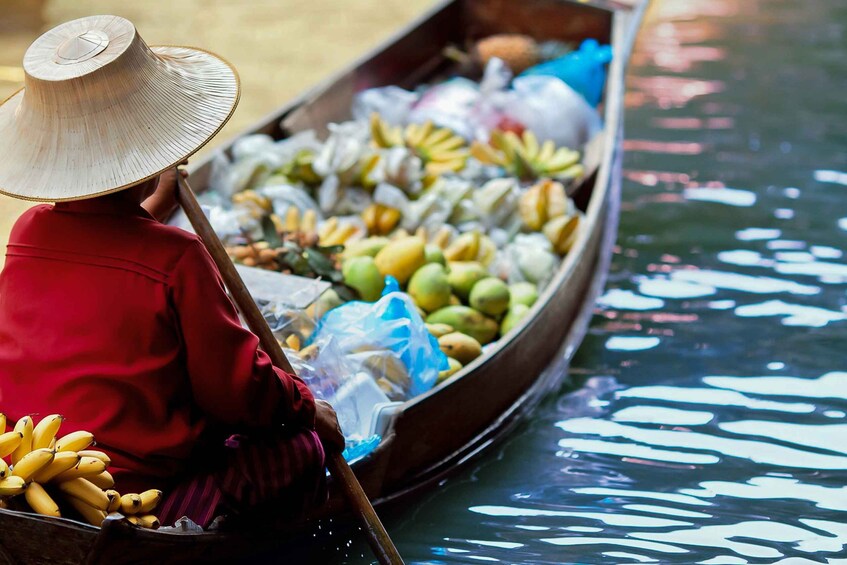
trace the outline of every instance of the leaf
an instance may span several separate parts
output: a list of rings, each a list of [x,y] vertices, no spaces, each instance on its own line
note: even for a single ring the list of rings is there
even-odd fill
[[[354,289],[342,283],[338,282],[332,285],[333,290],[337,293],[340,298],[346,302],[353,300],[359,300],[360,296],[358,292]]]
[[[273,222],[269,216],[263,216],[261,222],[261,226],[263,234],[263,237],[268,243],[271,248],[276,248],[282,246],[283,242],[278,233]]]
[[[319,251],[312,249],[304,252],[304,256],[314,272],[318,275],[332,280],[336,280],[338,272],[333,261],[324,255]]]

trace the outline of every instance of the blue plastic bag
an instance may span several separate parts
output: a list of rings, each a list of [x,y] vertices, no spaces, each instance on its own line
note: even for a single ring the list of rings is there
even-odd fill
[[[430,334],[410,297],[401,291],[396,280],[388,276],[381,298],[375,303],[356,301],[346,303],[328,312],[321,320],[312,337],[312,342],[331,335],[356,370],[368,372],[391,400],[405,400],[421,394],[434,386],[439,372],[449,368],[446,356],[441,352],[437,340]]]
[[[606,71],[605,67],[612,59],[613,54],[611,46],[605,45],[601,46],[595,39],[587,39],[580,45],[579,49],[556,59],[531,67],[518,76],[546,75],[559,78],[580,94],[593,106],[597,106],[601,99],[606,77]]]

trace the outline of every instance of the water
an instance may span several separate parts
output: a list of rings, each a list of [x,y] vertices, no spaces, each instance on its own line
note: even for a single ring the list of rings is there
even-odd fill
[[[847,563],[847,373],[842,372],[847,331],[847,262],[842,253],[847,235],[847,2],[836,0],[664,0],[655,3],[634,55],[628,80],[624,203],[618,244],[607,288],[588,335],[574,362],[571,379],[586,386],[551,399],[501,447],[415,504],[388,517],[388,526],[408,563]]]

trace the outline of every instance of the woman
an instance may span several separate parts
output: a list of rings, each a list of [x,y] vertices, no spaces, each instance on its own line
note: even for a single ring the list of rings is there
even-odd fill
[[[93,431],[100,447],[110,455],[118,489],[128,493],[156,487],[167,492],[160,512],[163,524],[185,515],[205,527],[221,512],[244,512],[269,504],[286,514],[296,514],[325,498],[322,442],[336,449],[344,446],[335,415],[327,403],[316,402],[303,381],[273,366],[258,346],[258,339],[241,325],[210,256],[196,236],[162,223],[174,208],[175,167],[203,145],[226,123],[239,99],[237,74],[226,62],[204,51],[179,47],[147,47],[128,20],[112,16],[95,16],[66,23],[39,37],[25,54],[26,87],[0,106],[0,191],[17,198],[58,202],[33,207],[18,220],[10,236],[5,267],[0,275],[0,407],[13,421],[27,414],[62,413],[66,419],[63,429]]]

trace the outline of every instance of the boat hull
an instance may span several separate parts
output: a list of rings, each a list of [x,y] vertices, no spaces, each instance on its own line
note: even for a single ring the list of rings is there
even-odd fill
[[[588,178],[572,196],[586,214],[583,233],[528,316],[489,353],[464,369],[461,375],[404,404],[378,449],[351,467],[376,505],[396,502],[433,485],[501,439],[551,391],[560,385],[572,356],[584,335],[607,274],[617,231],[621,182],[621,152],[624,67],[645,5],[637,0],[629,7],[620,0],[595,0],[589,3],[563,0],[451,0],[440,4],[382,46],[347,69],[278,110],[245,133],[266,133],[279,138],[310,128],[325,130],[326,123],[348,119],[354,94],[362,89],[391,84],[410,87],[450,70],[441,50],[448,44],[464,44],[466,40],[494,33],[526,33],[540,39],[581,40],[588,36],[613,45],[615,60],[611,63],[603,105],[604,131],[591,143],[595,163]],[[225,533],[177,534],[138,529],[116,520],[98,528],[74,521],[0,509],[0,563],[174,563],[238,559],[270,548],[297,547],[301,554],[309,552],[310,524],[302,523]],[[192,185],[199,190],[207,185],[212,164],[207,161],[191,172]],[[334,495],[326,512],[339,516],[344,513],[343,499]]]

